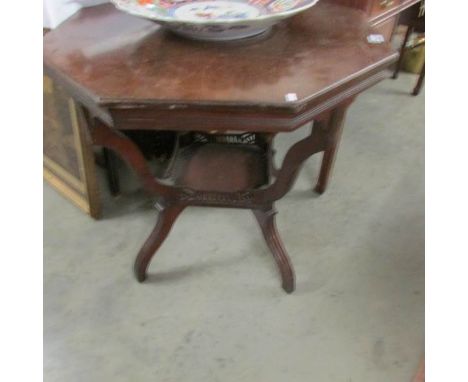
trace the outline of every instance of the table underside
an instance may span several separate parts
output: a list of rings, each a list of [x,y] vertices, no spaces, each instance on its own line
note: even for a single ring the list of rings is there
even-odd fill
[[[180,213],[188,206],[201,206],[243,208],[252,210],[261,228],[266,241],[275,259],[281,275],[283,289],[290,294],[295,288],[294,273],[291,263],[276,228],[274,202],[284,196],[292,187],[303,163],[311,156],[320,152],[324,152],[321,172],[316,189],[320,194],[325,190],[329,177],[334,155],[342,129],[344,117],[349,101],[334,109],[313,122],[310,134],[290,147],[286,154],[280,167],[275,169],[273,147],[275,134],[250,132],[211,134],[202,132],[190,131],[173,133],[163,131],[160,136],[167,142],[173,142],[173,149],[168,151],[164,160],[159,162],[159,170],[155,171],[147,160],[143,147],[122,132],[111,128],[99,120],[90,118],[89,123],[91,136],[95,144],[115,151],[129,164],[141,181],[145,190],[157,200],[156,205],[159,210],[158,220],[152,232],[138,254],[134,267],[135,275],[140,282],[146,280],[146,272],[152,257],[162,244]]]

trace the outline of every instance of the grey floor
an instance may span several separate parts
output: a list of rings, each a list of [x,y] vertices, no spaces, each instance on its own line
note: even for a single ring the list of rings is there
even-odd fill
[[[106,218],[97,222],[83,214],[48,186],[44,186],[44,380],[65,382],[143,381],[368,382],[409,382],[424,351],[424,93],[415,98],[409,95],[416,76],[402,74],[398,81],[387,80],[360,96],[349,111],[343,138],[331,185],[326,194],[318,198],[311,191],[318,171],[319,157],[310,159],[305,166],[293,190],[278,204],[278,226],[296,270],[297,290],[293,295],[283,294],[273,260],[250,213],[242,210],[192,208],[184,212],[151,265],[149,282],[138,284],[130,271],[135,254],[153,226],[157,215],[140,193],[130,192],[115,200],[106,200]],[[299,131],[279,138],[279,153],[304,133]]]

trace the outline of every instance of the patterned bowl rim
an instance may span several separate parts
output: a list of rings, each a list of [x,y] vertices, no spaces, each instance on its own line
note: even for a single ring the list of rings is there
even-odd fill
[[[208,21],[206,20],[189,20],[179,19],[169,16],[165,16],[154,14],[151,12],[130,9],[124,5],[124,0],[111,0],[115,7],[123,11],[133,15],[158,21],[162,21],[170,23],[179,23],[203,25],[224,24],[238,24],[248,22],[265,21],[279,19],[294,15],[307,9],[317,4],[319,0],[312,0],[300,7],[285,11],[265,15],[261,15],[257,17],[242,19],[241,20],[237,19],[213,20]],[[199,0],[199,2],[204,1],[211,1],[209,0]]]

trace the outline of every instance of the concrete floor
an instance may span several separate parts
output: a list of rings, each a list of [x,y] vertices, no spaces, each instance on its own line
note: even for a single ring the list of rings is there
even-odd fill
[[[293,189],[278,205],[278,226],[296,270],[297,291],[287,296],[282,290],[273,260],[250,213],[242,210],[195,208],[186,210],[176,223],[171,234],[151,264],[149,281],[139,285],[132,276],[132,264],[136,253],[154,224],[156,213],[139,193],[131,193],[106,203],[106,219],[97,222],[86,216],[48,186],[44,185],[44,380],[50,382],[159,381],[352,382],[409,382],[424,351],[424,94],[414,97],[408,95],[417,77],[403,73],[398,81],[387,80],[360,96],[349,111],[341,147],[330,188],[322,197],[316,197],[311,191],[318,171],[319,157],[309,159]],[[304,132],[281,136],[278,145],[280,154]]]

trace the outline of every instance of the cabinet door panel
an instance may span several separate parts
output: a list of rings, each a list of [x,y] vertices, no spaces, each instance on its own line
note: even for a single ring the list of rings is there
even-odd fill
[[[43,124],[43,160],[44,178],[58,191],[72,202],[94,218],[99,218],[101,214],[101,204],[98,192],[94,161],[94,156],[91,143],[87,138],[85,130],[85,119],[81,108],[67,93],[62,87],[44,75],[43,95],[44,99]]]

